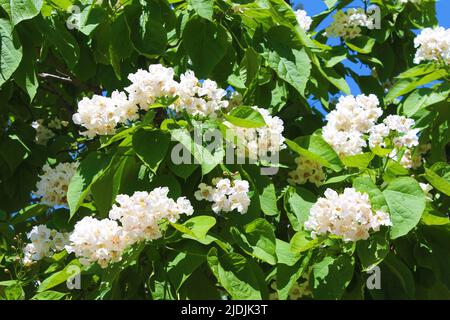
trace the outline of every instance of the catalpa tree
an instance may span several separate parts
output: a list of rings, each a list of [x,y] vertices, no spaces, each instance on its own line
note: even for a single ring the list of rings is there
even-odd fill
[[[450,30],[438,25],[434,0],[323,0],[328,9],[313,17],[283,0],[227,0],[29,1],[1,1],[0,114],[0,299],[450,299],[450,227],[449,218],[450,174],[449,155],[450,129]]]

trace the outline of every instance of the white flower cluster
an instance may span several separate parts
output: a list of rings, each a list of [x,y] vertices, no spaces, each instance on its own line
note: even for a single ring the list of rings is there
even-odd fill
[[[417,49],[414,60],[414,63],[418,64],[424,61],[441,61],[446,64],[450,64],[450,29],[446,29],[443,27],[437,27],[435,28],[427,28],[423,29],[419,35],[414,39],[414,45]]]
[[[378,107],[379,101],[375,95],[371,94],[368,96],[364,95],[360,95],[356,97],[352,96],[341,96],[335,110],[331,111],[326,117],[327,123],[322,132],[324,138],[340,156],[354,155],[362,153],[362,149],[367,145],[362,135],[367,133],[382,114],[382,109]]]
[[[96,262],[105,269],[109,262],[115,262],[120,261],[122,253],[128,246],[141,241],[158,239],[161,235],[159,223],[164,219],[176,222],[181,214],[192,215],[193,209],[189,201],[183,197],[178,198],[176,202],[168,197],[168,187],[157,188],[150,192],[135,192],[132,196],[124,195],[119,195],[115,198],[118,205],[114,205],[109,213],[109,219],[98,220],[87,216],[77,223],[73,232],[70,236],[70,244],[67,248],[68,252],[74,252],[76,256],[81,258],[80,262],[86,265]]]
[[[309,30],[312,23],[312,18],[308,16],[306,11],[302,10],[297,10],[293,13],[295,13],[297,20],[297,21],[300,26],[304,31],[308,31]]]
[[[125,123],[130,120],[136,120],[138,117],[138,107],[132,102],[128,100],[126,93],[117,91],[114,91],[110,97],[95,95],[90,99],[86,97],[79,101],[77,113],[74,114],[72,118],[75,124],[84,126],[87,130],[80,133],[90,138],[94,137],[97,135],[111,135],[115,133],[116,126],[120,123]]]
[[[326,29],[326,35],[329,37],[341,37],[347,39],[352,39],[359,36],[362,30],[361,28],[364,27],[371,29],[375,28],[373,18],[369,17],[362,8],[354,9],[356,8],[351,8],[346,12],[339,10],[333,17],[333,22]]]
[[[257,128],[245,128],[236,126],[226,121],[224,123],[233,133],[237,137],[238,143],[237,151],[239,156],[245,157],[246,152],[249,158],[255,160],[259,158],[263,158],[270,154],[276,154],[286,147],[284,143],[285,139],[282,134],[284,130],[284,123],[278,116],[271,116],[268,110],[254,106],[253,109],[257,110],[263,117],[266,124],[265,126]]]
[[[300,184],[304,184],[308,182],[314,183],[316,186],[320,186],[325,178],[325,174],[323,170],[321,165],[317,162],[309,159],[305,157],[300,156],[295,159],[297,166],[296,170],[294,170],[288,173],[289,176],[288,181],[291,185]]]
[[[393,115],[388,115],[383,122],[372,127],[369,131],[369,145],[372,149],[377,146],[386,147],[386,140],[388,137],[394,147],[389,157],[397,161],[406,168],[415,168],[421,165],[421,160],[416,157],[414,162],[412,154],[411,148],[418,146],[419,142],[418,133],[420,129],[412,129],[415,123],[413,119],[410,119],[403,116]],[[402,148],[407,148],[404,152],[401,159],[399,161],[398,156]]]
[[[189,115],[196,116],[203,118],[208,116],[213,118],[217,117],[217,113],[228,106],[228,101],[224,99],[226,96],[226,91],[218,87],[216,82],[211,80],[207,79],[200,83],[193,71],[188,71],[180,76],[180,81],[176,86],[176,91],[175,95],[179,98],[171,105],[169,107],[177,112],[186,111]]]
[[[59,163],[56,167],[52,168],[48,164],[44,165],[42,174],[38,177],[39,179],[36,185],[36,190],[33,194],[33,196],[40,198],[41,203],[49,206],[66,205],[67,201],[67,193],[69,184],[72,177],[75,173],[79,164],[77,161],[72,163]]]
[[[227,94],[225,90],[218,88],[217,83],[208,79],[200,82],[191,70],[181,75],[179,83],[174,78],[174,70],[158,64],[148,66],[148,71],[140,69],[135,73],[128,75],[131,85],[125,88],[128,95],[124,92],[114,91],[110,97],[95,95],[91,98],[83,98],[78,105],[78,111],[73,116],[73,123],[84,126],[87,130],[81,133],[91,138],[97,135],[110,135],[115,133],[115,129],[118,124],[139,119],[139,109],[145,111],[160,98],[176,99],[169,107],[177,112],[186,111],[189,115],[201,117],[216,117],[218,111],[228,106],[228,102],[225,98]]]
[[[142,110],[148,110],[149,106],[155,103],[158,98],[166,96],[172,96],[176,95],[177,88],[177,84],[174,80],[174,70],[171,68],[167,68],[159,64],[153,64],[155,65],[150,65],[148,71],[140,69],[135,73],[128,76],[128,78],[132,84],[124,89],[129,93],[129,99],[139,106]]]
[[[69,235],[66,233],[60,233],[55,230],[51,229],[44,225],[39,225],[33,227],[31,231],[27,234],[27,238],[32,242],[25,246],[24,251],[23,264],[27,266],[46,257],[51,257],[55,252],[62,251],[65,247],[68,242]]]
[[[388,214],[380,210],[373,213],[369,198],[367,194],[358,192],[353,188],[346,188],[342,194],[338,194],[335,190],[327,189],[324,194],[326,198],[319,198],[310,210],[309,218],[304,225],[306,230],[311,230],[312,238],[320,235],[333,234],[342,237],[344,241],[357,241],[363,239],[367,239],[371,230],[378,231],[382,225],[387,226],[392,225]]]
[[[194,196],[198,201],[205,200],[213,202],[212,209],[215,213],[224,212],[229,212],[235,210],[242,214],[246,213],[250,204],[250,199],[248,195],[249,189],[249,183],[245,180],[235,180],[231,181],[227,178],[222,179],[220,178],[215,178],[212,182],[215,188],[204,183],[202,183],[198,186],[199,190],[195,192]]]
[[[103,269],[107,266],[109,262],[118,262],[121,258],[121,254],[128,244],[128,240],[126,234],[121,226],[115,221],[108,219],[99,220],[91,217],[85,217],[75,224],[74,230],[69,237],[70,244],[66,246],[66,250],[70,253],[74,253],[78,257],[81,264],[86,265],[97,262]]]
[[[48,141],[54,137],[55,133],[44,125],[44,120],[42,119],[38,119],[40,120],[34,121],[32,122],[31,126],[35,129],[36,133],[35,139],[36,143],[42,145],[46,145]]]
[[[140,241],[157,239],[161,237],[161,231],[159,225],[160,220],[166,219],[171,222],[175,222],[180,218],[180,214],[192,215],[194,210],[189,200],[184,197],[180,197],[175,201],[168,197],[169,188],[165,187],[155,188],[151,193],[145,192],[135,192],[132,196],[124,195],[119,195],[115,198],[118,205],[114,205],[109,213],[109,218],[113,220],[118,220],[132,243]]]
[[[39,119],[35,121],[32,122],[31,126],[36,130],[36,134],[35,139],[36,143],[42,145],[46,145],[49,140],[55,136],[55,133],[50,129],[55,129],[59,130],[60,129],[64,126],[65,128],[68,124],[68,121],[62,121],[58,118],[54,118],[48,123],[48,127],[45,126],[44,121],[43,119]]]

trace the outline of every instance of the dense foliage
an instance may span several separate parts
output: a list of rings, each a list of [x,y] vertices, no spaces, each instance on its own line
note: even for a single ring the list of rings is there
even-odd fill
[[[281,0],[163,0],[85,1],[59,0],[0,0],[0,22],[0,299],[450,299],[450,290],[450,197],[450,31],[437,28],[435,1],[371,0],[323,0],[329,9],[311,18]],[[224,140],[212,143],[211,134],[222,133]],[[349,81],[355,82],[362,94],[351,92]],[[333,16],[333,24],[325,27],[320,23]],[[373,71],[363,75],[357,68]]]

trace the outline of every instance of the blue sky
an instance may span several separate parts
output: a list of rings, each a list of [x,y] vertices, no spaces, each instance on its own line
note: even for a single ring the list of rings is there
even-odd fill
[[[309,16],[313,16],[320,13],[327,8],[323,1],[324,0],[294,0],[294,7],[299,4],[303,5],[303,8],[307,11]],[[450,0],[437,0],[437,11],[438,19],[440,26],[450,28]],[[353,95],[361,93],[357,85],[351,79],[347,79]],[[366,75],[370,73],[370,70],[367,68],[360,68],[359,66],[355,69],[353,65],[353,70],[359,74]],[[319,29],[323,28],[330,24],[332,20],[331,15],[323,21],[319,27]],[[324,111],[323,109],[315,104],[318,110],[323,113]],[[352,67],[352,64],[344,62],[346,66]],[[352,6],[358,5],[358,1],[355,1]],[[359,0],[359,4],[363,5],[363,1]]]
[[[450,26],[450,19],[449,15],[450,11],[450,0],[438,0],[437,5],[437,10],[438,18],[440,25],[449,28]],[[308,14],[312,16],[317,14],[321,12],[327,8],[322,0],[294,0],[294,3],[297,4],[301,3],[304,7]],[[358,1],[363,4],[362,0]]]

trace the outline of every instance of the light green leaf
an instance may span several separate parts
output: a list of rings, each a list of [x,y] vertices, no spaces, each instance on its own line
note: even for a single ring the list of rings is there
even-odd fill
[[[225,119],[234,125],[241,127],[248,128],[256,128],[261,127],[266,125],[263,116],[256,110],[250,107],[245,106],[241,106],[231,110],[228,114],[224,114]]]
[[[40,292],[35,295],[30,299],[32,300],[61,300],[65,295],[66,297],[67,293],[63,293],[49,290],[50,291],[46,291]]]
[[[182,224],[172,223],[170,224],[179,231],[188,236],[187,238],[204,240],[208,232],[216,223],[216,219],[211,216],[197,216],[192,218],[191,218]]]
[[[296,41],[296,36],[291,29],[284,26],[275,26],[268,31],[266,38],[265,47],[260,52],[271,68],[276,72],[279,77],[287,82],[291,85],[304,97],[306,86],[309,80],[311,69],[311,61],[305,49],[301,47],[301,44]]]
[[[10,0],[11,19],[14,26],[21,22],[21,21],[30,19],[38,15],[41,9],[44,0]]]
[[[433,165],[430,169],[425,168],[425,177],[430,183],[434,187],[448,196],[450,196],[450,166],[446,163],[442,162],[438,162]]]
[[[423,192],[418,183],[415,179],[408,177],[400,177],[390,182],[383,194],[389,207],[390,217],[393,224],[390,231],[391,238],[395,239],[405,235],[415,227],[419,221],[425,208],[425,197]]]
[[[20,41],[16,32],[11,24],[8,20],[4,19],[0,19],[0,35],[1,39],[0,56],[0,86],[8,80],[19,66],[22,58],[22,47]]]
[[[343,164],[347,167],[354,167],[359,169],[362,170],[366,169],[374,157],[374,154],[371,152],[368,152],[364,153],[351,156],[346,156],[341,159]]]
[[[204,18],[208,20],[212,21],[214,5],[214,0],[188,0],[188,3],[200,17]]]

